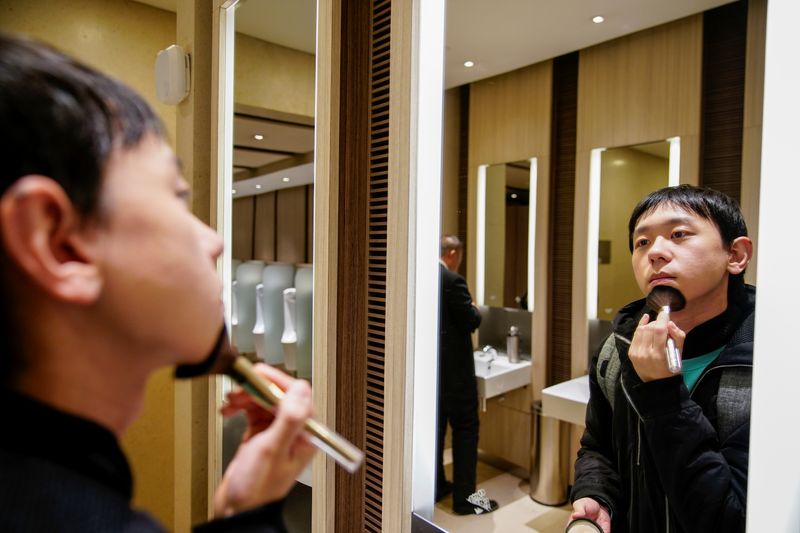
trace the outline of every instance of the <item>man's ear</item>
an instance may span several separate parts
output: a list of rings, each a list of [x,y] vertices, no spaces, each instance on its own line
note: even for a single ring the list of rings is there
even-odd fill
[[[61,186],[50,178],[39,175],[28,175],[17,180],[0,198],[0,234],[8,256],[28,278],[46,293],[59,300],[77,304],[89,304],[95,301],[100,292],[102,281],[99,270],[90,257],[85,234],[81,229],[80,218],[73,205]]]
[[[742,236],[733,240],[729,248],[729,256],[727,270],[732,275],[736,275],[742,273],[746,268],[753,255],[753,243],[748,237]]]

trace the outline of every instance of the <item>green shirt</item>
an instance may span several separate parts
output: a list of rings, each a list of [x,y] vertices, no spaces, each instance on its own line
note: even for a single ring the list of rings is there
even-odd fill
[[[691,391],[699,379],[702,373],[710,363],[714,361],[724,348],[723,346],[707,354],[682,361],[682,372],[684,381],[688,390]]]

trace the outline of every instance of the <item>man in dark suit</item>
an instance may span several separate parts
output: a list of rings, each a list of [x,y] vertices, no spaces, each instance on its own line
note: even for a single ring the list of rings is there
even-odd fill
[[[458,514],[479,514],[492,511],[497,508],[497,503],[483,498],[469,497],[475,493],[479,430],[477,383],[476,379],[471,334],[481,323],[481,314],[471,297],[466,281],[457,271],[463,257],[463,245],[457,236],[447,235],[441,239],[440,266],[440,341],[439,345],[438,418],[436,500],[439,501],[453,492],[453,511]],[[448,423],[452,430],[453,484],[446,479],[443,463],[444,441]]]

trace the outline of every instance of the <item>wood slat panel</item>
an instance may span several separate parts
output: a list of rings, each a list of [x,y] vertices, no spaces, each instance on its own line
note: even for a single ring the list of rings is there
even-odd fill
[[[703,61],[700,183],[723,192],[738,201],[741,190],[742,144],[744,109],[746,41],[747,29],[747,1],[732,3],[703,13]]]
[[[550,248],[549,277],[551,288],[549,306],[549,341],[545,383],[550,385],[570,379],[571,365],[571,347],[573,231],[575,182],[575,163],[577,124],[578,86],[578,72],[579,56],[577,52],[554,59],[553,65],[553,94],[551,190]]]

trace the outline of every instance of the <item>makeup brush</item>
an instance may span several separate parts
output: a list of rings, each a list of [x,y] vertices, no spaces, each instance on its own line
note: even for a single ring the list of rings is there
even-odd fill
[[[223,327],[216,344],[210,355],[203,362],[193,365],[179,365],[175,371],[176,378],[190,378],[210,374],[225,374],[235,380],[258,404],[267,409],[279,406],[285,392],[275,384],[256,372],[252,363],[244,357],[230,344],[226,328]],[[364,453],[343,437],[315,419],[310,418],[305,421],[305,429],[310,435],[310,440],[314,445],[332,458],[350,473],[355,472],[363,462]]]
[[[666,315],[666,320],[669,321],[671,312],[682,310],[685,306],[686,302],[685,298],[680,291],[672,287],[666,286],[657,286],[647,295],[646,302],[649,308],[657,312],[661,317],[664,312]],[[680,353],[671,337],[668,337],[666,349],[668,369],[673,374],[680,372],[682,366]]]

